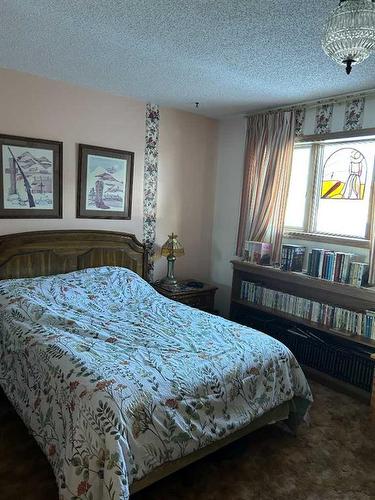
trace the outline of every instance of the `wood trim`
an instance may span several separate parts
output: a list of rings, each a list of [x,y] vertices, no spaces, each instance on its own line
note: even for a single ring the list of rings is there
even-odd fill
[[[290,412],[289,402],[285,402],[256,419],[248,425],[238,430],[226,437],[214,442],[183,457],[168,463],[163,464],[147,475],[142,479],[135,481],[130,487],[130,493],[133,494],[190,464],[197,461],[229,444],[266,425],[287,419]]]
[[[69,272],[81,269],[108,265],[129,268],[146,279],[147,269],[147,253],[144,245],[138,241],[135,235],[117,232],[88,230],[60,230],[58,231],[46,231],[18,233],[0,236],[0,279],[6,279],[50,275]]]
[[[313,233],[301,231],[301,232],[286,229],[284,233],[284,238],[305,240],[329,244],[351,246],[353,247],[369,249],[370,247],[370,241],[366,239],[353,238],[319,233]]]
[[[329,140],[363,137],[371,136],[375,136],[375,128],[366,128],[366,129],[347,131],[333,132],[325,134],[316,134],[299,136],[295,138],[295,143],[312,142],[321,142]]]

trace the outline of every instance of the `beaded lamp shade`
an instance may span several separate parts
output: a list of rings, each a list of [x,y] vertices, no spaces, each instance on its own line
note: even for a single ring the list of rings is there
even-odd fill
[[[350,74],[353,65],[363,62],[375,50],[375,3],[371,0],[341,0],[339,6],[334,9],[326,22],[322,39],[322,45],[323,49],[327,55],[339,64],[345,65],[347,74]]]

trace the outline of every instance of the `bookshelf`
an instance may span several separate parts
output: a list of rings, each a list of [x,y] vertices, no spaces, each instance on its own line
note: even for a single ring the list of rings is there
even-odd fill
[[[285,271],[269,266],[264,266],[236,260],[232,260],[233,275],[230,316],[232,320],[260,329],[284,342],[295,353],[302,364],[315,368],[314,356],[320,359],[328,359],[324,350],[330,352],[332,365],[325,374],[337,377],[361,388],[371,394],[371,390],[375,363],[375,340],[361,335],[352,335],[347,332],[338,330],[283,311],[251,302],[241,298],[241,281],[251,282],[268,289],[282,292],[314,301],[362,313],[367,310],[375,310],[375,288],[361,287],[320,279],[297,272]],[[291,338],[293,329],[297,329],[312,334],[306,341],[297,335]],[[315,353],[305,362],[304,353],[310,349]],[[324,363],[320,363],[318,370],[324,371]],[[346,353],[344,362],[340,357],[342,353]],[[318,339],[314,344],[314,338]]]
[[[284,319],[295,322],[313,329],[317,329],[335,336],[342,338],[348,339],[359,344],[366,346],[375,347],[375,340],[370,339],[357,335],[351,335],[347,334],[335,329],[301,318],[295,316],[287,313],[263,306],[256,304],[249,303],[248,301],[239,299],[232,299],[233,302],[246,307],[269,314],[276,315]]]
[[[261,307],[241,300],[240,293],[241,284],[243,280],[252,281],[267,288],[284,292],[311,300],[360,312],[367,310],[375,310],[375,288],[365,287],[357,287],[346,284],[334,282],[291,271],[283,271],[277,268],[233,260],[232,264],[234,269],[231,302],[236,301],[257,308]],[[357,339],[358,335],[349,337],[351,340],[375,347],[375,340],[364,338]],[[309,321],[311,327],[318,329],[328,330],[334,334],[340,334],[340,332]],[[287,314],[293,321],[302,322],[302,318]],[[276,315],[285,315],[281,311],[265,308]],[[348,337],[344,332],[340,335]]]

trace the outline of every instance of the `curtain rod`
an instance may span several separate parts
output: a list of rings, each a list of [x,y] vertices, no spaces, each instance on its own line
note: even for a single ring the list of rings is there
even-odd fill
[[[318,105],[322,104],[337,103],[344,102],[351,98],[355,98],[364,97],[373,94],[375,95],[375,89],[353,92],[349,94],[340,94],[335,96],[313,100],[295,103],[293,104],[272,107],[261,110],[259,110],[245,114],[245,117],[254,116],[254,115],[270,113],[285,110],[289,110],[297,108],[303,107],[307,109],[315,107]]]

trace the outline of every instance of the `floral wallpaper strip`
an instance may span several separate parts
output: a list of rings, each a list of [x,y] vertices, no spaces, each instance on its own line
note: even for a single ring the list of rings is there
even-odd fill
[[[303,134],[303,129],[306,111],[306,107],[303,107],[295,109],[295,135],[298,136],[302,136]]]
[[[346,102],[345,116],[344,121],[344,125],[343,130],[348,131],[361,129],[363,124],[363,115],[365,103],[365,97],[360,97],[362,98],[357,98]]]
[[[145,145],[144,172],[144,205],[143,228],[143,239],[147,249],[149,258],[148,271],[148,280],[152,282],[154,268],[153,257],[155,250],[156,228],[157,196],[158,170],[159,127],[160,117],[159,105],[146,104],[146,122]]]
[[[332,117],[333,111],[333,103],[328,104],[324,104],[318,107],[316,111],[316,117],[315,134],[325,134],[330,132],[331,128]]]

